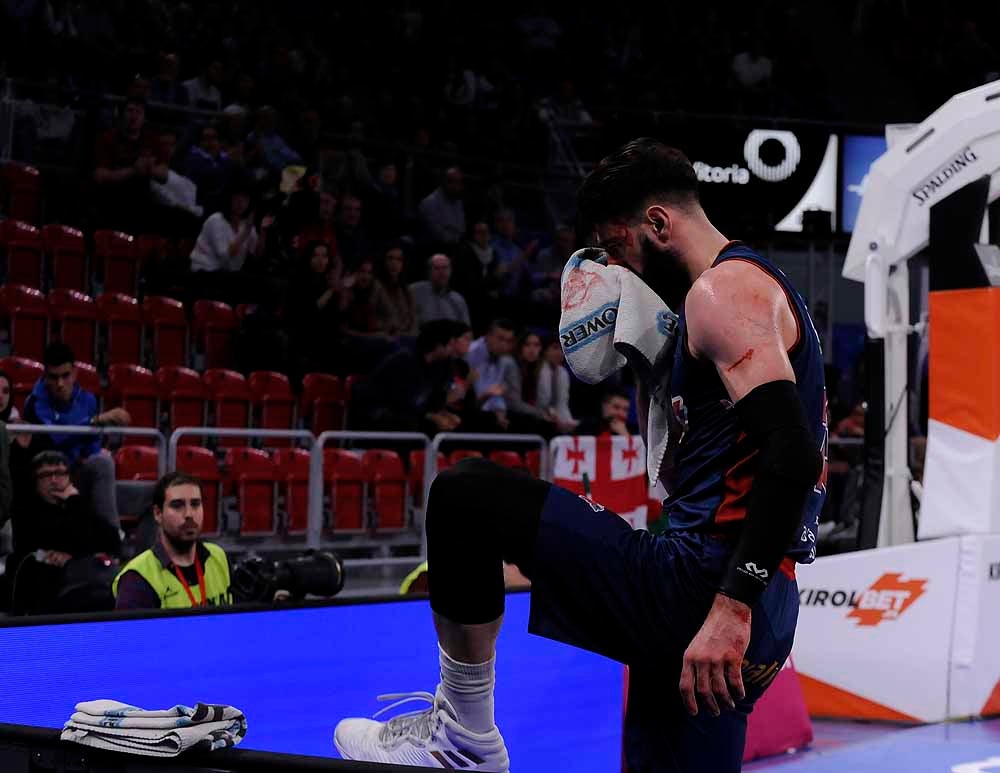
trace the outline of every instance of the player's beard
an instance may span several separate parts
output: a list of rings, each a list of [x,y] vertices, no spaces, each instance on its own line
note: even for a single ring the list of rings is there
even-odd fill
[[[669,248],[663,251],[655,249],[649,240],[640,234],[640,244],[643,255],[643,267],[642,278],[653,291],[674,311],[679,313],[687,293],[692,285],[691,279],[678,254]]]

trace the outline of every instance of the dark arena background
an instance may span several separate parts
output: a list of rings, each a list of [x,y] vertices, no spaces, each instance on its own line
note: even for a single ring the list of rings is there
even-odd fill
[[[578,339],[560,320],[562,268],[596,237],[577,216],[576,191],[602,158],[639,136],[679,148],[692,164],[703,209],[726,238],[744,241],[779,267],[801,296],[821,344],[826,390],[824,495],[812,564],[798,566],[798,630],[788,661],[744,665],[743,677],[771,684],[748,720],[744,770],[1000,772],[1000,478],[996,443],[1000,433],[1000,9],[987,4],[884,0],[569,5],[545,3],[96,0],[0,0],[0,655],[0,771],[404,771],[414,766],[340,759],[333,732],[342,718],[373,716],[380,696],[434,687],[439,658],[428,594],[426,506],[434,477],[464,459],[481,457],[563,487],[657,535],[667,527],[663,484],[648,485],[638,376],[625,367],[597,386],[583,382],[565,363]],[[630,674],[623,664],[528,633],[531,581],[505,564],[506,616],[496,655],[495,717],[515,771],[625,771],[623,723]],[[116,752],[59,738],[79,703],[108,699],[151,710],[210,704],[235,707],[246,717],[235,748]],[[156,482],[173,471],[191,476],[203,515],[171,525]],[[428,756],[438,768],[487,770],[471,756]],[[193,566],[173,563],[171,529],[199,556]],[[473,524],[484,504],[470,496],[464,517]],[[606,308],[600,334],[623,316]]]

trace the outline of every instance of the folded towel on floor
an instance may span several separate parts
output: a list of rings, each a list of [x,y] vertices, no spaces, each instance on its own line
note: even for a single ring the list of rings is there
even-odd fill
[[[652,289],[636,274],[624,266],[608,264],[608,254],[601,249],[585,248],[574,252],[564,268],[561,279],[561,296],[560,339],[567,364],[574,374],[584,382],[596,385],[628,364],[633,368],[649,398],[646,427],[642,428],[647,450],[647,471],[651,485],[659,478],[669,443],[669,426],[671,410],[670,379],[678,322],[678,318]]]
[[[172,757],[192,748],[212,750],[235,746],[241,742],[246,733],[247,723],[244,714],[239,710],[230,706],[198,703],[193,707],[178,705],[169,709],[149,711],[117,701],[99,700],[77,703],[74,713],[64,726],[60,739],[102,749],[149,756]]]

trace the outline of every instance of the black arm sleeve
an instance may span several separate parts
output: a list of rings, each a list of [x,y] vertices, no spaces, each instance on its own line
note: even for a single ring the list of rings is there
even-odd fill
[[[757,601],[778,568],[799,524],[808,495],[815,485],[822,471],[823,458],[809,425],[794,382],[779,380],[758,386],[735,404],[740,424],[760,453],[758,469],[750,492],[747,516],[732,559],[719,589],[721,593],[751,606]]]

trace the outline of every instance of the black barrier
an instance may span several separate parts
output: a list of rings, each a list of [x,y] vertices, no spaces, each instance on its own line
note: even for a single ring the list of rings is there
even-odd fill
[[[191,750],[172,758],[159,758],[104,751],[60,740],[60,730],[0,723],[0,771],[7,773],[106,773],[145,773],[150,770],[183,771],[187,773],[248,773],[262,771],[334,771],[365,773],[408,773],[427,769],[413,767],[231,749],[212,751]]]

